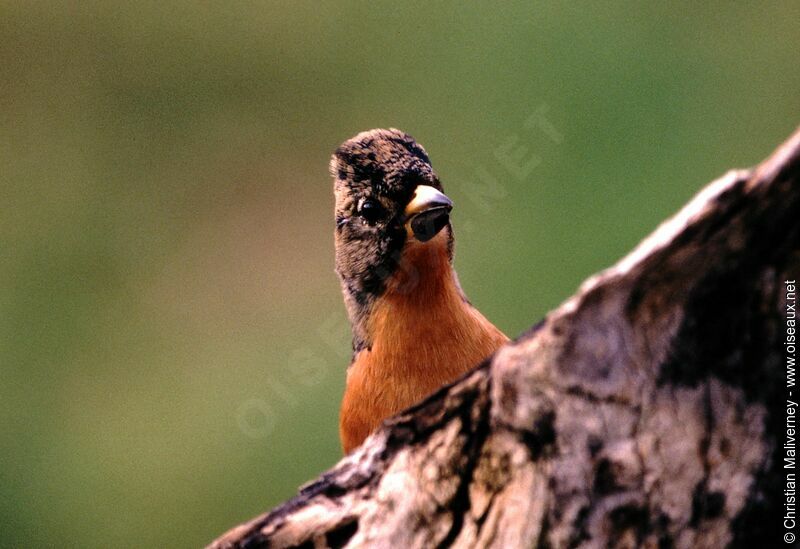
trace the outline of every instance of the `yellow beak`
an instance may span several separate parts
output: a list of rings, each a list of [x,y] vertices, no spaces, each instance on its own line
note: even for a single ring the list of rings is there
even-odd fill
[[[445,226],[449,223],[449,213],[452,209],[453,203],[446,195],[433,187],[425,185],[420,185],[416,187],[414,196],[404,210],[407,231],[420,241],[425,242],[431,239]]]

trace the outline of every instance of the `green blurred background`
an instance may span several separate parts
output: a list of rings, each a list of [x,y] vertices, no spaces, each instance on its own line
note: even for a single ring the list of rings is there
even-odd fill
[[[10,546],[196,546],[292,495],[298,486],[338,461],[337,416],[350,340],[333,265],[331,184],[327,172],[328,156],[340,142],[361,130],[395,125],[423,142],[456,207],[457,267],[465,291],[485,314],[510,335],[518,334],[570,295],[584,278],[616,261],[706,183],[729,168],[753,165],[800,123],[800,4],[710,3],[672,7],[597,4],[578,6],[524,3],[465,7],[459,4],[127,2],[0,2],[0,250],[0,544]]]

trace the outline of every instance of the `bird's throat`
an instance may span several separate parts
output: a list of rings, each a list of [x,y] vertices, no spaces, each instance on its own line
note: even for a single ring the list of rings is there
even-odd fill
[[[387,282],[385,292],[376,298],[363,326],[371,344],[357,351],[348,370],[346,390],[342,405],[340,428],[345,452],[356,446],[386,418],[417,402],[443,385],[453,381],[468,371],[506,342],[508,338],[494,326],[465,299],[451,265],[448,240],[437,237],[427,243],[405,248],[400,267]]]
[[[505,338],[468,302],[461,289],[451,263],[451,256],[447,234],[442,233],[427,243],[410,242],[404,250],[403,257],[398,269],[388,281],[385,292],[377,299],[367,320],[366,330],[371,343],[366,359],[371,369],[380,370],[383,375],[408,376],[420,390],[434,389],[450,379],[456,377],[492,351],[497,345],[487,339]]]

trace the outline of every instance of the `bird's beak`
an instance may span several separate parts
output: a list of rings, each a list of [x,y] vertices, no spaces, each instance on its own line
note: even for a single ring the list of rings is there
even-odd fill
[[[413,198],[406,207],[404,211],[406,221],[405,225],[410,234],[413,234],[415,238],[421,242],[425,242],[433,238],[449,221],[449,213],[452,209],[453,203],[446,195],[433,187],[419,184],[416,188]]]

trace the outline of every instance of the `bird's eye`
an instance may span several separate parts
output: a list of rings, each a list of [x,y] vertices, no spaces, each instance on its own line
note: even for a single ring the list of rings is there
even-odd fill
[[[368,198],[361,201],[358,208],[358,215],[362,217],[367,223],[373,224],[381,218],[383,214],[383,208],[379,202],[373,199]]]

